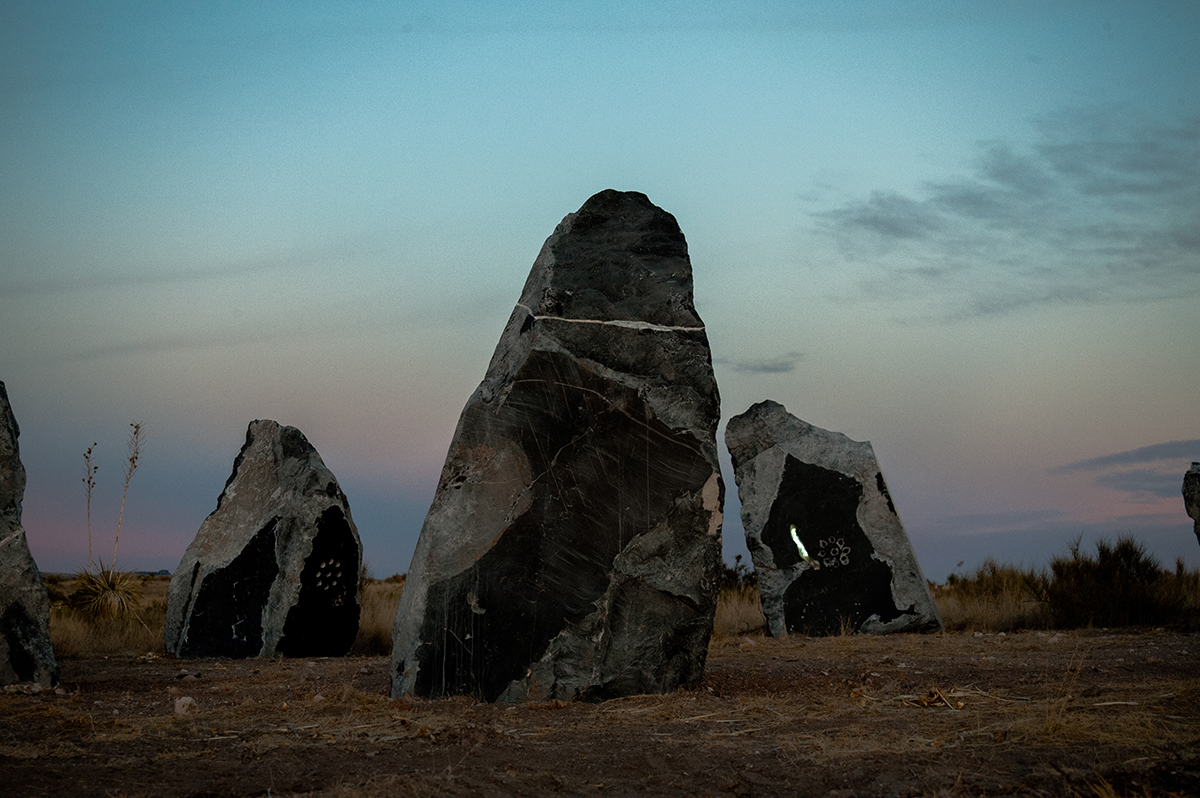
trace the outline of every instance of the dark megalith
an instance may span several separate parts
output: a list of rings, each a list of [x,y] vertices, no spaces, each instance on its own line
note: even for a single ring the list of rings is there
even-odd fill
[[[170,582],[165,632],[166,651],[180,657],[339,656],[348,653],[358,631],[362,548],[345,496],[316,451],[299,430],[264,419],[250,423],[246,439],[215,510],[203,523]]]
[[[49,639],[49,599],[39,571],[32,557],[21,521],[26,475],[19,453],[19,428],[11,408],[5,385],[0,380],[0,685],[31,683],[47,687],[58,684],[59,670]]]
[[[392,693],[434,697],[466,693],[490,700],[596,699],[674,689],[701,679],[715,609],[720,568],[721,484],[715,436],[720,410],[705,329],[693,306],[691,267],[684,237],[675,220],[640,193],[600,192],[563,220],[542,247],[484,378],[462,412],[407,578],[394,628]]]
[[[876,633],[941,629],[941,620],[888,491],[870,443],[853,441],[844,435],[816,428],[787,413],[783,406],[766,400],[728,421],[725,438],[733,460],[747,542],[756,569],[764,613],[771,635],[794,633],[822,635],[848,630]]]
[[[1186,510],[1189,517],[1193,519],[1194,525],[1194,532],[1200,542],[1200,462],[1192,462],[1190,469],[1185,474],[1182,489]]]

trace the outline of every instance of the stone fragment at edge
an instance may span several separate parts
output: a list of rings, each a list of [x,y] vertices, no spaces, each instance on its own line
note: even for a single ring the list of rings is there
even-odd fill
[[[1191,466],[1185,474],[1182,489],[1186,511],[1189,517],[1193,519],[1193,530],[1200,542],[1200,462],[1192,462]]]
[[[843,434],[819,429],[791,415],[778,403],[764,400],[728,422],[724,439],[732,457],[748,548],[752,556],[769,632],[777,636],[793,633],[824,635],[840,633],[844,628],[869,633],[941,630],[942,621],[888,491],[870,442],[855,442]]]
[[[267,419],[249,423],[246,439],[215,509],[204,521],[170,580],[164,637],[167,652],[180,657],[345,656],[356,637],[359,623],[362,547],[347,500],[336,479],[300,430]]]
[[[715,434],[721,411],[706,333],[693,305],[692,276],[685,239],[675,219],[641,194],[605,190],[565,217],[542,247],[481,383],[461,415],[409,572],[394,626],[392,692],[430,697],[469,693],[489,701],[589,700],[673,690],[701,679],[719,590],[723,492]]]
[[[28,683],[48,688],[59,683],[59,670],[51,645],[49,634],[49,601],[46,589],[29,548],[26,533],[21,522],[23,497],[27,475],[20,459],[18,440],[19,428],[11,408],[5,384],[0,380],[0,685]]]

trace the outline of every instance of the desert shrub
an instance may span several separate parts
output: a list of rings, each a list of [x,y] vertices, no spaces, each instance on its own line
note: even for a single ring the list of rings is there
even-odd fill
[[[1165,571],[1155,558],[1147,553],[1144,546],[1129,535],[1123,535],[1113,544],[1103,539],[1097,542],[1095,556],[1082,551],[1080,537],[1071,542],[1067,555],[1055,557],[1050,564],[1050,573],[1044,576],[1039,591],[1054,625],[1060,628],[1096,626],[1109,627],[1186,623],[1193,619],[1200,600],[1200,573],[1189,572],[1181,561],[1177,563],[1175,572]]]
[[[66,580],[61,574],[51,574],[42,576],[46,588],[49,601],[53,604],[66,601],[69,595],[66,586]]]
[[[1053,557],[1047,570],[999,564],[991,557],[969,575],[951,574],[945,585],[933,587],[934,597],[947,630],[1010,631],[1022,629],[1178,625],[1193,626],[1200,623],[1200,571],[1189,571],[1181,560],[1177,562],[1174,572],[1163,569],[1138,541],[1129,536],[1121,536],[1114,545],[1105,540],[1098,541],[1095,555],[1083,552],[1080,537],[1069,543],[1067,554]]]
[[[736,589],[742,587],[757,587],[757,573],[753,568],[744,563],[742,555],[738,554],[735,558],[735,563],[733,567],[723,563],[721,582],[721,589]]]
[[[383,580],[367,579],[363,581],[360,599],[360,620],[358,634],[351,648],[351,654],[366,656],[389,655],[392,649],[392,631],[396,608],[402,592],[405,578],[402,574]]]
[[[102,560],[96,570],[81,571],[74,580],[75,590],[68,597],[67,602],[72,609],[88,617],[100,620],[122,617],[134,613],[139,609],[143,591],[143,584],[136,574],[116,570],[114,566],[105,566]]]

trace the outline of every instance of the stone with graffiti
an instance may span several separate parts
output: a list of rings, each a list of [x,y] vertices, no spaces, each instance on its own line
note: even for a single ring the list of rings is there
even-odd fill
[[[878,633],[941,629],[941,619],[882,476],[871,443],[854,441],[840,433],[823,430],[792,416],[779,403],[764,401],[728,421],[725,439],[733,460],[747,542],[756,570],[763,608],[771,635],[794,633],[822,635],[848,631]]]

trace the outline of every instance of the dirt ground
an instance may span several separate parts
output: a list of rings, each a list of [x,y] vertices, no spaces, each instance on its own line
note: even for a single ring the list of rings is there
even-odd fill
[[[6,796],[83,796],[662,795],[667,796],[1200,795],[1200,635],[1167,631],[1087,632],[773,639],[752,635],[713,642],[705,680],[697,688],[664,696],[639,696],[596,704],[481,704],[468,699],[390,701],[387,658],[202,660],[137,657],[64,660],[60,692],[0,692],[0,793]],[[177,715],[177,700],[192,698],[195,709]]]

